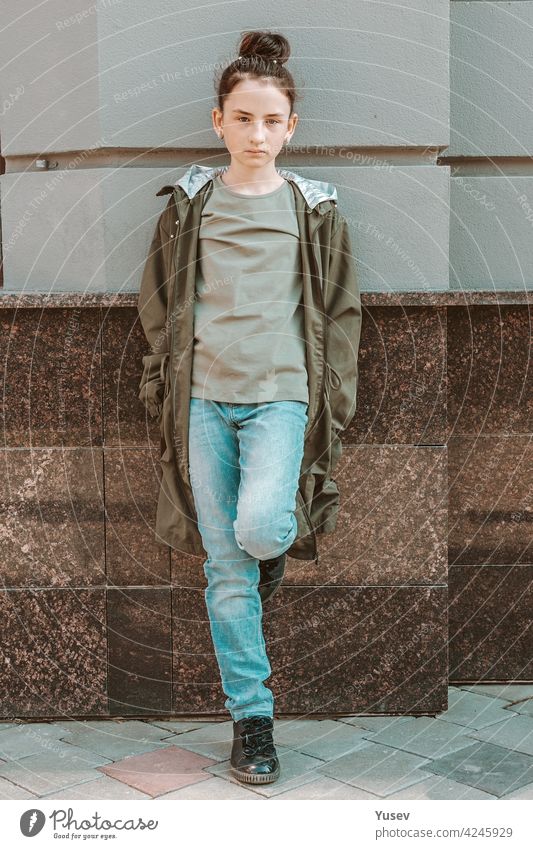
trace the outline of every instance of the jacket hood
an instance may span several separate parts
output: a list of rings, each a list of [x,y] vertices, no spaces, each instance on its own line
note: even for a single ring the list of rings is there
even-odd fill
[[[276,169],[280,175],[296,184],[310,209],[314,209],[316,205],[325,200],[330,200],[337,204],[337,190],[333,184],[323,181],[313,180],[287,169]],[[228,169],[228,165],[214,167],[192,164],[182,177],[176,181],[174,185],[181,187],[188,197],[192,199],[202,186],[218,174],[222,173]]]

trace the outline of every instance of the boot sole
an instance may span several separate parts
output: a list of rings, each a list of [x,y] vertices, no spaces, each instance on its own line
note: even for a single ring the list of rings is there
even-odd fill
[[[257,774],[244,773],[233,767],[231,769],[232,774],[238,778],[240,782],[257,784],[270,783],[278,779],[280,775],[280,768],[279,764],[277,768],[274,772],[266,774]]]

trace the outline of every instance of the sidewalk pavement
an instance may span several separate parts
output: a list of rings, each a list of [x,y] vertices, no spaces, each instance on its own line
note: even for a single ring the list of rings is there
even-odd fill
[[[273,784],[251,786],[240,783],[228,771],[232,732],[232,719],[216,721],[196,719],[120,719],[0,722],[0,799],[251,799],[533,799],[533,685],[514,684],[506,685],[469,685],[449,687],[449,709],[436,717],[388,716],[345,716],[332,719],[275,718],[274,737],[282,774]]]

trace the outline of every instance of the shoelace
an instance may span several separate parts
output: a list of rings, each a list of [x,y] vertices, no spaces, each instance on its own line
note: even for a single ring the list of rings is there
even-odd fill
[[[260,719],[254,719],[249,722],[245,722],[241,735],[243,742],[243,750],[246,755],[253,755],[260,751],[267,754],[274,754],[271,721],[268,717]]]

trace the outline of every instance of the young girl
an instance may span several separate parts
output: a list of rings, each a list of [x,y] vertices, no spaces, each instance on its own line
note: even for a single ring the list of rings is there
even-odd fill
[[[139,393],[150,413],[161,421],[163,476],[157,514],[157,536],[179,550],[205,555],[206,604],[227,707],[233,719],[232,771],[240,781],[260,783],[276,781],[281,771],[273,741],[274,697],[263,682],[272,674],[262,630],[262,606],[281,584],[287,555],[318,561],[317,534],[331,532],[335,526],[339,493],[331,474],[341,453],[340,434],[355,413],[361,308],[347,225],[337,210],[335,186],[275,167],[276,156],[293,135],[298,119],[293,109],[296,96],[293,78],[285,65],[291,50],[283,35],[249,31],[242,36],[237,58],[221,73],[212,124],[230,153],[230,165],[214,169],[194,164],[174,186],[164,186],[157,194],[172,193],[156,230],[141,282],[139,313],[152,353],[143,358],[144,370]]]

